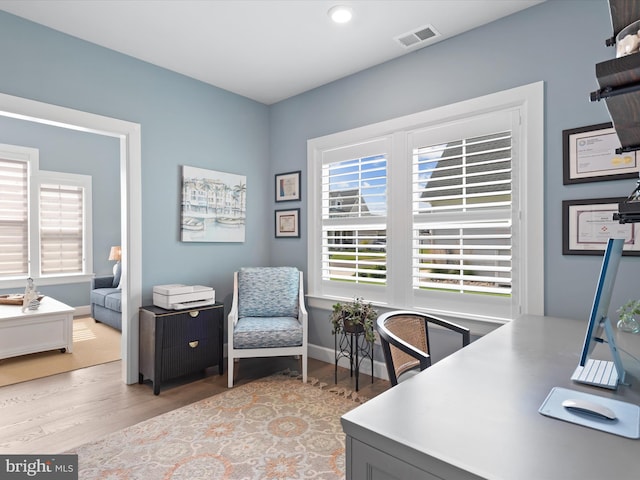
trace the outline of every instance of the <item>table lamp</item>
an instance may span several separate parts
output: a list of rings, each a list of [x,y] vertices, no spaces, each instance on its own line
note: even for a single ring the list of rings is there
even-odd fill
[[[108,260],[111,261],[116,261],[116,263],[113,268],[113,274],[115,275],[121,259],[121,246],[112,246],[110,250],[110,252]]]

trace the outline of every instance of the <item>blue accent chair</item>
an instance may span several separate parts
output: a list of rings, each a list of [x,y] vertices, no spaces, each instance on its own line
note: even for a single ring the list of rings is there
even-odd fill
[[[301,356],[303,381],[307,383],[307,359],[308,315],[304,304],[303,273],[293,267],[255,267],[242,269],[234,274],[234,285],[232,306],[228,318],[228,387],[232,389],[234,378],[234,363],[237,359],[244,358],[284,356]]]

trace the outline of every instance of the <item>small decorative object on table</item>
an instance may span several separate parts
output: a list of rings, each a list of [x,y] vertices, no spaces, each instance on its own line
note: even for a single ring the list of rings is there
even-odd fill
[[[40,307],[40,302],[38,299],[38,295],[32,278],[28,278],[23,300],[22,307],[23,312],[28,309],[31,310],[36,310]]]
[[[620,315],[619,320],[617,324],[617,328],[622,331],[632,333],[640,333],[640,323],[636,320],[635,316],[640,314],[640,300],[630,300],[617,310]]]
[[[362,298],[355,298],[352,302],[334,304],[330,319],[334,336],[335,367],[334,374],[337,385],[337,368],[339,359],[343,357],[349,358],[350,368],[350,375],[353,376],[355,366],[356,392],[359,387],[359,372],[360,364],[365,358],[369,358],[371,362],[371,379],[373,384],[373,344],[375,340],[374,322],[377,317],[377,312],[370,303],[365,303]]]

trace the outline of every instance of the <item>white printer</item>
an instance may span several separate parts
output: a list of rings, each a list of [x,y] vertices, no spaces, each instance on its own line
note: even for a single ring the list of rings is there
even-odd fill
[[[159,285],[153,287],[153,301],[154,305],[165,309],[174,310],[178,310],[213,305],[215,302],[215,290],[210,287],[199,285],[192,286],[180,284],[170,284],[168,285]]]

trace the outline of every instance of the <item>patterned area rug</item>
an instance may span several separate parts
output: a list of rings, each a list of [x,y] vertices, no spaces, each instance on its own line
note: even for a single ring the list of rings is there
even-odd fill
[[[110,435],[98,441],[82,446],[69,453],[78,453],[80,479],[190,479],[252,479],[269,480],[292,479],[341,479],[345,477],[344,436],[339,417],[366,400],[354,392],[321,383],[313,379],[304,385],[296,372],[285,371],[232,389],[209,398],[153,418]]]

